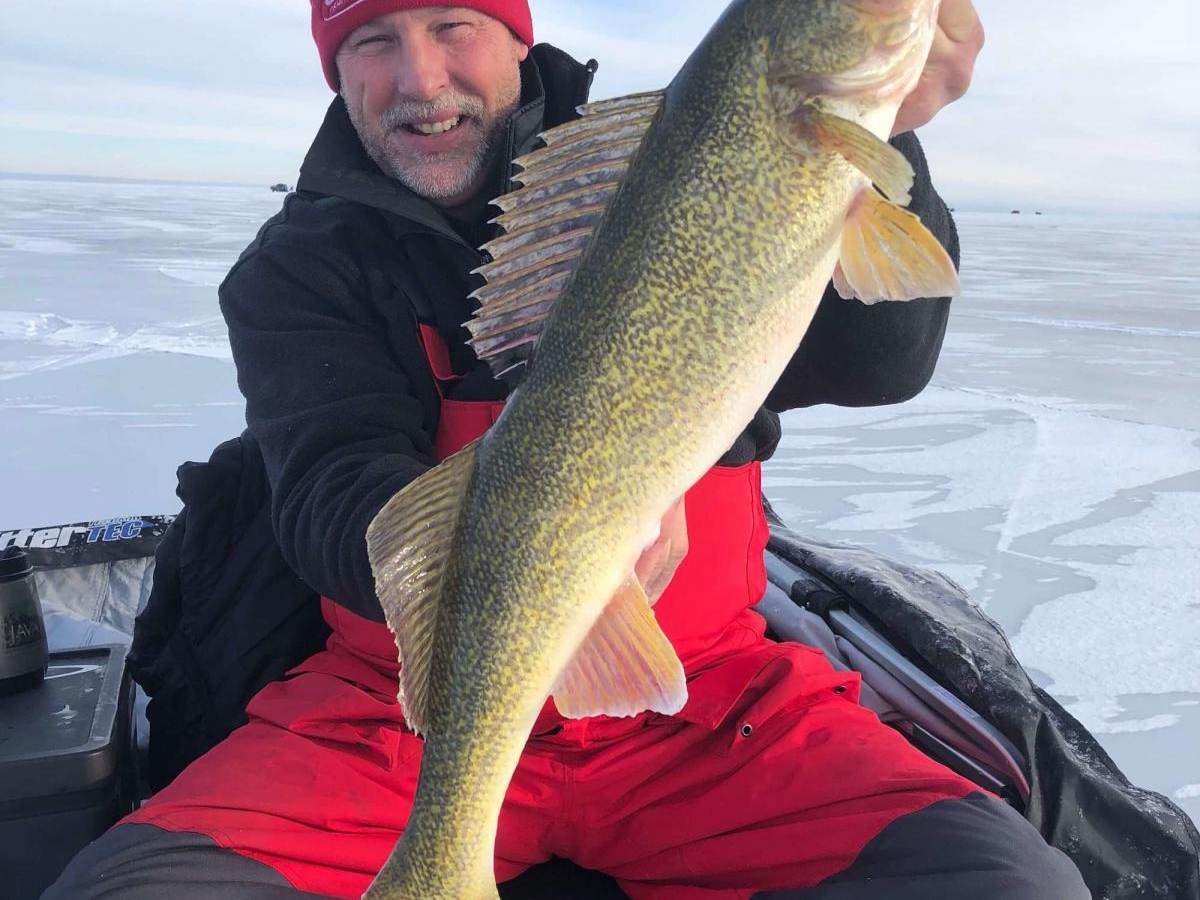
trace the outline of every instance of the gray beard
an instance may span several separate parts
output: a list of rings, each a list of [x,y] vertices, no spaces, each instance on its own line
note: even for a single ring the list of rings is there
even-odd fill
[[[367,129],[350,104],[346,104],[351,120],[367,153],[383,172],[417,194],[436,203],[458,197],[481,180],[481,176],[496,164],[513,113],[517,107],[517,98],[499,117],[469,158],[456,161],[444,154],[430,156],[421,161],[394,149],[386,142],[386,135],[401,122],[414,115],[414,110],[431,115],[450,105],[447,99],[426,104],[404,102],[383,114],[376,130]],[[459,107],[477,123],[483,111],[475,100],[459,98]]]
[[[368,152],[384,172],[420,196],[436,202],[457,197],[474,184],[481,174],[491,168],[497,156],[502,136],[508,125],[507,120],[498,121],[492,132],[486,136],[472,156],[461,166],[456,177],[447,177],[430,172],[427,167],[413,165],[410,161],[399,159],[384,146],[377,148],[375,152],[368,148]],[[402,168],[407,164],[409,169]]]

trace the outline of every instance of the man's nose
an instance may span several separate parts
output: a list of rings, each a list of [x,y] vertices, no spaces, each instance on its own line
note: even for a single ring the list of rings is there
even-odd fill
[[[396,89],[399,94],[421,101],[433,100],[444,93],[449,86],[450,81],[444,53],[437,43],[425,35],[407,41],[400,57],[396,74]]]

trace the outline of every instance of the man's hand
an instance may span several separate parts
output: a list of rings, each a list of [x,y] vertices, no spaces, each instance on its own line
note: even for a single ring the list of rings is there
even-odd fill
[[[984,43],[984,30],[971,0],[943,0],[939,11],[937,29],[929,56],[917,86],[901,105],[893,131],[893,135],[913,130],[926,124],[943,108],[965,94],[971,82],[975,61]]]
[[[658,538],[644,550],[635,566],[635,573],[653,607],[670,582],[677,568],[688,551],[688,540],[684,502],[681,496],[662,518]]]

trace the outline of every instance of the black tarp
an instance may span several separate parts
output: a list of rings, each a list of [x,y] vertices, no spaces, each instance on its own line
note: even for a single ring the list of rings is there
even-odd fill
[[[834,605],[848,604],[871,621],[898,649],[998,728],[1026,757],[1032,795],[1025,814],[1049,843],[1065,852],[1076,863],[1096,900],[1200,900],[1200,834],[1187,815],[1167,798],[1132,785],[1091,734],[1049,695],[1033,683],[1015,657],[1003,632],[957,584],[939,573],[887,560],[861,548],[818,542],[774,526],[769,550],[809,573],[829,589],[798,588],[792,599],[820,613]]]
[[[186,463],[179,467],[177,492],[185,507],[156,546],[153,586],[145,606],[137,616],[128,661],[133,678],[148,694],[149,746],[145,775],[153,790],[161,789],[189,764],[246,721],[245,706],[258,690],[324,647],[328,629],[321,616],[318,595],[288,567],[275,540],[270,520],[269,487],[257,444],[248,432],[217,447],[207,463]]]

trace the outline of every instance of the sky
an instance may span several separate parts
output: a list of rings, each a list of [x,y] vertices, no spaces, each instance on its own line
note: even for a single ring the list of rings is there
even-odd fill
[[[242,183],[292,182],[330,99],[309,33],[308,8],[299,0],[216,0],[148,4],[145,0],[5,0],[0,6],[0,171]],[[922,133],[938,187],[951,203],[973,208],[1117,209],[1141,212],[1200,213],[1200,6],[1193,0],[1052,0],[976,0],[989,37],[968,96],[943,111]],[[726,0],[690,0],[685,4],[630,0],[532,0],[536,36],[583,58],[600,60],[593,99],[665,85],[726,4]]]

